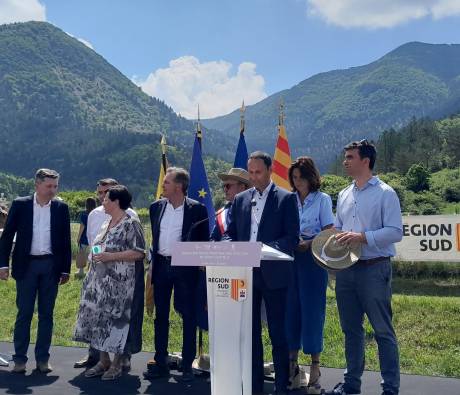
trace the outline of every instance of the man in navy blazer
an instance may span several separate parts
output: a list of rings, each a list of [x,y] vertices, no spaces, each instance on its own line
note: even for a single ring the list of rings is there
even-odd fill
[[[195,296],[198,279],[198,267],[171,267],[171,255],[175,243],[179,241],[209,241],[209,229],[207,209],[200,203],[185,196],[189,183],[189,173],[184,169],[170,166],[167,170],[163,183],[163,199],[156,200],[150,207],[150,216],[152,231],[152,280],[154,291],[155,317],[154,323],[155,335],[154,333],[155,351],[154,362],[148,364],[148,368],[143,377],[153,379],[169,376],[168,359],[168,346],[170,303],[171,295],[174,287],[174,306],[183,319],[182,376],[183,381],[193,381],[192,364],[196,354],[196,315]]]
[[[15,353],[13,357],[15,365],[12,372],[24,373],[26,369],[27,353],[30,337],[30,327],[36,299],[38,295],[38,325],[35,355],[38,372],[47,373],[53,369],[48,364],[53,325],[53,312],[59,284],[68,282],[71,265],[71,249],[70,220],[68,206],[61,201],[54,198],[57,193],[59,174],[53,170],[39,169],[35,176],[35,192],[33,196],[14,199],[10,209],[3,233],[0,239],[0,279],[7,280],[9,276],[9,259],[15,234],[16,238],[12,259],[12,276],[16,281],[17,296],[16,300],[18,311],[14,331],[14,341]]]
[[[236,241],[259,241],[292,256],[299,239],[299,219],[295,195],[277,186],[271,181],[272,163],[271,158],[268,154],[258,151],[251,154],[248,161],[249,178],[254,187],[236,195],[231,210],[229,218],[228,229],[224,239]],[[261,303],[263,298],[266,307],[270,338],[272,343],[272,353],[275,371],[275,381],[276,393],[284,394],[287,390],[289,371],[289,353],[285,331],[285,317],[287,288],[290,276],[291,262],[262,261],[260,268],[253,268],[253,322],[252,379],[253,393],[262,393],[264,376],[263,369],[263,348],[261,334]]]

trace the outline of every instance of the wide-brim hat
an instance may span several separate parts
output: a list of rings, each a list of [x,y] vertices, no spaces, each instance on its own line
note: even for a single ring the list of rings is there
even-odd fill
[[[312,253],[317,263],[326,269],[336,271],[348,268],[354,264],[359,260],[361,253],[361,246],[359,243],[345,244],[339,244],[334,237],[340,232],[333,228],[329,228],[319,233],[313,240],[311,250],[312,248]]]
[[[247,171],[241,168],[232,168],[226,173],[219,173],[218,176],[224,182],[229,180],[233,180],[241,182],[248,186],[251,186],[251,183],[249,179],[249,175]]]

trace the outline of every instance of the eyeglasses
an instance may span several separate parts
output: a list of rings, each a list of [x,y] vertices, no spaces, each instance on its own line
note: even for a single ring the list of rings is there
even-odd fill
[[[365,146],[371,146],[371,143],[366,139],[361,139],[363,140],[353,142],[349,145],[354,147]]]
[[[229,189],[233,186],[238,184],[230,183],[225,183],[227,184],[223,184],[222,187],[224,189]]]

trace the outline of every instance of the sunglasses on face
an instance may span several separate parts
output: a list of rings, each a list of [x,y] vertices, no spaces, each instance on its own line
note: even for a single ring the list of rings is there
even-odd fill
[[[227,183],[222,185],[223,189],[229,189],[233,186],[237,184]]]

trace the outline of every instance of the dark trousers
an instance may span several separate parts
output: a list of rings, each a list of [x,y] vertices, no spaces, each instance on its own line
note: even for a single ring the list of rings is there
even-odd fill
[[[174,307],[182,317],[183,323],[182,366],[187,369],[190,368],[196,355],[196,332],[195,291],[197,284],[197,277],[198,269],[194,267],[171,267],[170,262],[157,254],[154,260],[153,277],[155,313],[154,328],[155,361],[159,364],[166,364],[168,355],[169,320],[170,310],[170,302],[173,288],[174,290]]]
[[[361,386],[361,378],[365,364],[365,339],[363,326],[364,314],[366,314],[373,329],[378,347],[378,352],[381,372],[383,389],[398,394],[400,382],[399,356],[397,339],[392,325],[391,288],[392,271],[390,259],[386,258],[379,262],[368,266],[358,263],[347,269],[338,272],[336,276],[336,295],[341,325],[345,338],[345,354],[347,366],[345,374],[345,384],[349,390],[359,390]]]
[[[285,391],[288,383],[289,371],[289,353],[285,327],[285,319],[287,288],[273,289],[268,289],[258,269],[254,269],[253,276],[253,305],[252,354],[252,382],[253,392],[263,392],[264,376],[263,346],[262,341],[261,308],[262,299],[264,300],[266,309],[269,334],[272,345],[272,355],[274,364],[275,376],[275,386],[277,391]]]
[[[58,289],[58,280],[53,270],[53,262],[51,258],[36,260],[34,259],[30,261],[29,266],[23,278],[16,280],[16,288],[17,290],[16,301],[18,311],[15,324],[14,333],[14,341],[15,353],[13,356],[14,362],[23,363],[27,362],[27,352],[30,341],[30,328],[36,300],[38,308],[38,322],[37,339],[35,347],[35,358],[37,362],[47,362],[50,356],[49,351],[51,343],[53,326],[53,312]]]

